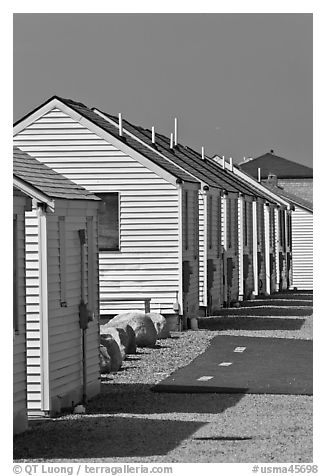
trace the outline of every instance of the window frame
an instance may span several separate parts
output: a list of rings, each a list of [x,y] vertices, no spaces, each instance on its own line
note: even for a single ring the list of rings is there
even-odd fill
[[[117,243],[118,243],[116,248],[110,247],[112,248],[106,247],[101,247],[101,238],[100,240],[101,235],[100,230],[102,225],[101,222],[101,213],[98,213],[98,246],[99,252],[107,252],[116,253],[121,251],[121,218],[120,214],[121,206],[121,193],[117,191],[108,192],[107,191],[103,192],[96,192],[95,195],[99,198],[105,203],[103,196],[112,195],[117,195],[117,230],[118,236]]]

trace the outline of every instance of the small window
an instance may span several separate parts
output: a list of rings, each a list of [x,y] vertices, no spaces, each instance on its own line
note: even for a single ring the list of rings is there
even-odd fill
[[[99,207],[99,251],[119,251],[120,247],[120,235],[119,231],[120,226],[119,219],[119,193],[101,193],[96,195],[102,200]]]

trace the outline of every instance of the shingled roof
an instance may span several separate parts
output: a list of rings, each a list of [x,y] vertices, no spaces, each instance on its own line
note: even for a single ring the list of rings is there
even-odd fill
[[[297,195],[296,195],[285,190],[281,187],[277,185],[272,185],[268,183],[263,184],[273,192],[279,195],[285,199],[290,201],[293,204],[303,208],[309,211],[313,212],[313,203],[304,199],[303,199]]]
[[[111,125],[108,121],[97,114],[94,111],[83,104],[70,99],[66,99],[59,97],[55,97],[59,100],[76,111],[81,115],[89,120],[116,138],[122,141],[134,150],[150,160],[157,165],[171,174],[178,179],[187,182],[194,183],[198,183],[198,180],[187,173],[182,169],[167,160],[155,151],[149,149],[138,141],[129,136],[124,135],[123,138],[119,135],[119,131],[115,126]]]
[[[282,196],[279,192],[280,187],[276,187],[272,191],[271,187],[267,187],[267,182],[258,182],[257,179],[239,168],[239,166],[235,164],[232,165],[232,172],[231,170],[231,166],[229,162],[225,160],[225,165],[223,166],[224,159],[216,154],[211,160],[218,163],[222,168],[230,173],[234,174],[238,179],[243,181],[248,184],[255,189],[259,190],[259,191],[264,197],[264,198],[270,202],[283,205],[286,204],[287,206],[292,204],[291,200]]]
[[[201,154],[188,147],[179,143],[171,149],[170,146],[170,139],[162,134],[156,134],[155,146],[152,142],[151,131],[142,127],[134,125],[124,119],[123,124],[124,134],[122,138],[119,134],[119,126],[117,117],[103,112],[97,108],[90,108],[79,102],[57,96],[54,96],[29,114],[18,121],[15,125],[19,123],[39,109],[55,99],[59,101],[73,110],[81,116],[122,142],[172,175],[176,178],[186,182],[198,183],[201,182],[206,184],[210,187],[229,192],[238,193],[263,198],[267,198],[262,192],[252,185],[224,169],[213,160],[207,157],[203,160]]]
[[[152,136],[151,131],[140,126],[137,126],[124,119],[123,122],[123,128],[134,136],[145,143],[152,148],[154,147],[170,160],[209,186],[230,192],[240,192],[244,194],[263,197],[258,191],[245,182],[233,176],[211,160],[206,158],[203,160],[201,154],[179,143],[171,149],[170,146],[170,139],[162,134],[155,133],[155,147],[152,143]],[[118,117],[103,112],[98,109],[97,110],[114,123],[116,128],[118,127]]]
[[[258,169],[260,167],[261,179],[267,179],[270,173],[276,175],[280,179],[294,179],[313,178],[313,169],[311,168],[276,155],[272,151],[263,155],[239,164],[240,169],[256,178]]]
[[[212,187],[230,192],[240,192],[251,195],[255,194],[247,187],[240,185],[239,181],[223,176],[217,165],[215,171],[209,160],[201,160],[201,155],[186,147],[179,145],[172,150],[169,147],[169,140],[162,135],[157,135],[157,143],[155,148],[151,142],[151,135],[150,131],[133,125],[123,120],[124,131],[132,133],[133,137],[126,132],[122,138],[119,134],[117,118],[104,113],[105,117],[95,112],[95,108],[90,108],[79,102],[57,96],[54,96],[14,124],[17,125],[39,109],[45,106],[53,100],[57,100],[67,106],[92,123],[122,142],[172,175],[176,178],[186,182],[196,183],[203,182]],[[106,118],[111,119],[112,123]]]
[[[13,149],[13,175],[27,183],[46,195],[51,198],[87,200],[101,200],[90,192],[78,185],[68,179],[37,160],[22,150],[15,146]]]

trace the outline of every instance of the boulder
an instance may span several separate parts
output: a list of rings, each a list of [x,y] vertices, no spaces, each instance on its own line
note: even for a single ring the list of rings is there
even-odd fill
[[[122,357],[120,349],[118,344],[113,337],[113,336],[108,333],[106,334],[102,334],[100,337],[100,344],[104,346],[106,349],[111,359],[111,372],[116,372],[121,368],[122,362]]]
[[[170,337],[170,332],[168,323],[164,316],[158,313],[153,312],[145,314],[152,320],[158,335],[158,339],[165,339]]]
[[[126,332],[122,329],[110,326],[109,327],[109,323],[106,324],[100,327],[100,333],[101,335],[110,334],[114,339],[117,343],[120,349],[122,360],[125,360],[127,339],[128,339]]]
[[[119,329],[124,331],[124,332],[123,336],[120,336],[122,343],[125,347],[125,353],[128,354],[136,354],[137,350],[135,333],[133,329],[129,324],[125,323],[117,324],[111,322],[113,321],[109,321],[106,325],[102,326],[101,327],[101,334],[102,332],[102,327],[104,332],[106,326],[110,326],[115,328],[119,330]]]
[[[119,326],[122,324],[127,324],[131,326],[135,333],[136,345],[140,347],[154,347],[157,339],[157,333],[154,325],[150,317],[148,317],[145,313],[138,311],[116,315],[110,322],[111,325]]]
[[[114,318],[109,321],[110,326],[114,325],[116,327],[121,324],[129,324],[129,322],[133,319],[146,317],[146,315],[144,312],[136,310],[137,311],[133,311],[116,315]]]
[[[133,328],[128,324],[125,325],[120,327],[125,328],[128,338],[128,344],[126,352],[128,354],[136,354],[137,351],[136,338],[135,332]]]
[[[111,358],[107,351],[106,347],[102,345],[100,345],[100,371],[102,374],[106,373],[110,373],[111,369]]]

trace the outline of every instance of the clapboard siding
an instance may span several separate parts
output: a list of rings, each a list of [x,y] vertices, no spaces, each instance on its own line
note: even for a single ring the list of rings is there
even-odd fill
[[[246,197],[239,198],[237,203],[238,209],[238,271],[239,287],[241,279],[243,282],[243,298],[249,297],[250,293],[254,290],[253,265],[253,259],[252,252],[253,248],[252,243],[252,201]],[[247,276],[245,279],[245,269],[244,256],[247,255],[249,259],[248,264]],[[242,223],[240,219],[242,213]]]
[[[222,272],[221,249],[220,251],[221,241],[221,200],[219,194],[209,192],[205,193],[198,191],[199,207],[199,305],[207,307],[208,312],[219,309],[223,304]],[[214,269],[213,274],[211,269],[208,269],[211,265]]]
[[[94,388],[99,384],[99,373],[98,288],[97,231],[97,202],[56,200],[55,213],[47,213],[47,256],[48,260],[47,277],[48,290],[49,382],[44,382],[49,389],[50,403],[50,411],[54,408],[59,411],[60,406],[56,401],[62,402],[63,405],[70,405],[81,397],[82,375],[82,360],[81,331],[79,325],[79,305],[81,297],[81,254],[78,230],[87,228],[87,220],[92,216],[92,226],[87,229],[92,237],[92,251],[86,246],[86,264],[85,276],[92,275],[93,283],[89,288],[85,285],[85,302],[92,300],[95,319],[90,325],[87,331],[87,386]],[[42,403],[42,364],[43,354],[41,336],[40,310],[39,244],[38,222],[36,210],[26,213],[26,232],[25,236],[27,252],[26,298],[27,324],[27,370],[28,410],[30,415],[42,414],[44,410]],[[64,242],[66,258],[66,270],[60,270],[59,217],[65,217],[65,238]],[[60,307],[61,272],[66,274],[65,287],[67,307]],[[92,270],[88,266],[91,262]]]
[[[249,261],[248,276],[246,280],[246,292],[247,298],[254,290],[254,280],[253,257],[253,210],[252,201],[248,199],[247,206],[247,245],[244,246],[244,253],[249,255]]]
[[[209,195],[211,203],[208,209],[208,218],[211,224],[208,228],[208,232],[211,237],[211,240],[208,236],[207,255],[207,259],[209,260],[210,266],[213,266],[213,274],[207,263],[208,281],[208,285],[211,285],[208,289],[208,311],[212,314],[223,306],[223,277],[221,245],[221,200],[220,193],[211,193]]]
[[[237,213],[238,227],[237,231],[238,235],[238,273],[239,291],[239,295],[244,299],[244,271],[243,267],[244,245],[244,238],[245,228],[244,224],[245,216],[244,212],[245,204],[245,198],[239,197],[237,201]]]
[[[277,269],[278,261],[277,263],[278,257],[276,251],[277,245],[276,240],[277,242],[277,237],[275,219],[275,213],[276,207],[275,205],[271,205],[269,206],[270,214],[271,234],[270,245],[270,252],[273,258],[273,267],[271,275],[271,292],[275,292],[278,291],[276,284],[277,280]]]
[[[279,254],[281,251],[279,237],[280,232],[279,221],[279,211],[276,207],[274,210],[274,242],[275,264],[275,280],[276,290],[279,291],[280,277],[280,261]]]
[[[257,240],[258,242],[257,251],[260,257],[260,261],[258,264],[258,284],[259,294],[262,294],[266,292],[266,270],[265,265],[266,267],[265,256],[265,225],[264,208],[264,204],[262,199],[258,199],[257,206]]]
[[[231,257],[233,261],[233,273],[232,286],[230,290],[230,296],[231,302],[238,300],[239,294],[239,270],[238,251],[239,241],[238,230],[239,226],[238,217],[238,199],[230,194],[229,193],[229,198],[231,205],[231,247],[229,248],[228,257]]]
[[[238,300],[239,292],[239,276],[238,247],[238,199],[236,195],[229,193],[224,196],[221,200],[221,216],[220,220],[221,226],[221,245],[223,249],[223,256],[221,259],[221,266],[223,297],[223,302],[228,303],[233,302]],[[227,285],[228,279],[228,274],[227,265],[228,259],[232,259],[233,266],[232,275],[232,286]]]
[[[166,314],[173,313],[173,303],[179,287],[179,262],[178,209],[179,205],[177,188],[80,124],[56,107],[15,136],[15,145],[83,187],[93,192],[119,192],[120,210],[120,252],[99,252],[100,292],[102,298],[117,297],[151,297],[151,309]],[[101,314],[111,314],[138,308],[143,304],[139,302],[124,304],[119,301],[101,304]],[[169,280],[164,275],[153,270],[169,269]],[[134,273],[128,272],[134,269]]]
[[[202,191],[198,191],[198,199],[199,221],[199,306],[205,306],[207,305],[205,293],[206,293],[206,265],[205,261],[206,259],[205,236],[205,222],[206,204],[205,206],[206,196]]]
[[[16,433],[23,431],[27,428],[27,388],[26,365],[26,336],[25,313],[25,222],[24,214],[27,203],[25,197],[18,197],[14,195],[13,202],[13,212],[15,217],[16,229],[16,249],[15,249],[17,269],[17,273],[16,277],[17,281],[16,287],[17,293],[16,297],[18,301],[16,305],[17,313],[17,320],[18,328],[15,333],[13,347],[13,431]]]
[[[292,213],[292,255],[293,277],[292,287],[295,287],[300,290],[309,290],[313,289],[313,213],[296,206],[295,209]]]
[[[57,203],[56,213],[50,221],[51,238],[48,242],[48,253],[57,259],[57,266],[52,266],[49,270],[48,282],[49,294],[49,342],[50,394],[52,400],[62,395],[71,393],[82,385],[82,356],[81,333],[79,325],[79,305],[81,298],[81,250],[78,230],[87,228],[87,216],[93,215],[93,221],[92,225],[93,241],[96,240],[97,219],[96,214],[96,203],[79,201]],[[86,332],[87,360],[87,385],[97,384],[99,377],[99,348],[98,317],[90,323]],[[66,263],[66,287],[65,285],[67,307],[60,307],[60,300],[59,247],[59,216],[67,216],[66,209],[67,204],[70,212],[65,221],[65,243]],[[86,254],[85,271],[85,302],[93,301],[95,307],[93,311],[98,315],[97,302],[97,281],[93,285],[92,291],[95,295],[91,298],[88,294],[87,277],[90,272],[88,268],[88,253],[93,253],[93,275],[96,280],[97,272],[97,249],[95,245],[91,251],[86,244],[85,249]],[[83,214],[77,213],[82,210]]]
[[[39,236],[37,211],[34,205],[32,211],[25,213],[25,232],[26,254],[26,270],[33,269],[33,277],[27,273],[26,278],[26,329],[27,351],[27,383],[28,387],[27,398],[27,405],[28,411],[33,410],[37,410],[41,411],[41,398],[38,390],[41,384],[41,369],[40,365],[41,345],[41,327],[40,318],[39,287],[35,288],[35,281],[39,283],[40,275],[40,266],[38,248]],[[35,399],[35,393],[39,396]],[[32,346],[33,352],[29,351]],[[32,374],[32,380],[29,379]]]
[[[199,215],[198,210],[199,206],[198,199],[198,190],[190,190],[182,189],[182,228],[183,254],[182,258],[183,262],[183,266],[185,266],[185,262],[188,262],[190,271],[189,280],[186,292],[183,288],[183,302],[184,314],[188,317],[194,317],[198,316],[199,306],[198,291],[199,293]]]
[[[281,291],[282,290],[287,288],[287,266],[286,262],[287,254],[287,245],[285,241],[286,236],[282,234],[285,232],[285,220],[284,218],[286,211],[280,209],[276,209],[275,212],[275,258],[277,274],[276,278],[277,284],[277,290]],[[283,225],[281,224],[283,221]]]

